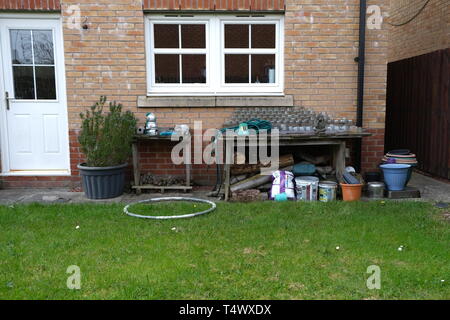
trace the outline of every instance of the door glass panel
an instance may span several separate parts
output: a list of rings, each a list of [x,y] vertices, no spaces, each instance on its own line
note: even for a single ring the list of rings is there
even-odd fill
[[[243,54],[225,54],[225,83],[249,83],[249,55]]]
[[[179,54],[155,54],[155,83],[180,83]]]
[[[12,64],[32,64],[32,49],[31,34],[31,30],[10,30],[11,54]]]
[[[251,73],[252,83],[275,83],[275,54],[255,54],[251,56]]]
[[[33,30],[33,38],[34,60],[34,64],[54,64],[54,58],[53,54],[54,50],[53,47],[52,30]]]
[[[33,74],[33,66],[13,66],[14,90],[16,99],[35,99],[34,81]]]
[[[56,93],[56,84],[53,37],[52,30],[18,30],[12,29],[10,32],[11,50],[14,91],[14,99],[34,99],[53,100],[57,98]]]
[[[54,66],[36,66],[35,69],[36,85],[37,99],[56,99],[55,73]]]
[[[186,55],[182,55],[182,83],[206,83],[206,55],[188,54],[184,54]]]

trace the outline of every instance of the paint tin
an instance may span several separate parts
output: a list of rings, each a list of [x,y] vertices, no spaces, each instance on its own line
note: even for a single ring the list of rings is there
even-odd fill
[[[334,201],[336,200],[337,188],[337,183],[332,181],[326,181],[319,183],[319,201],[324,202],[329,202]]]
[[[368,197],[374,199],[379,199],[384,198],[384,194],[385,184],[381,182],[369,182],[367,188]]]
[[[299,177],[295,179],[297,195],[297,200],[300,201],[317,201],[319,184],[319,178],[311,176],[307,176],[303,177]]]

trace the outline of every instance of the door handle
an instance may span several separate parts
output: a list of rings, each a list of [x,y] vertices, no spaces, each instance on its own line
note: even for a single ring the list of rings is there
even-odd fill
[[[6,108],[8,110],[10,110],[10,100],[15,98],[9,97],[9,92],[7,91],[5,92]]]

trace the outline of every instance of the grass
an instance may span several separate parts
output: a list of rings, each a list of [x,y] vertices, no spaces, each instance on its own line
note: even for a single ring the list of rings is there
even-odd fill
[[[393,203],[267,203],[219,203],[216,212],[191,219],[163,221],[145,220],[124,216],[121,205],[72,204],[0,206],[0,298],[5,299],[308,299],[450,299],[450,224],[441,217],[442,213],[426,203],[409,202]],[[175,211],[180,214],[204,208],[203,204],[181,203],[163,203],[155,205],[140,205],[130,209],[135,213],[163,215]],[[66,288],[67,267],[75,264],[81,268],[81,290],[70,290]],[[370,290],[366,287],[367,269],[371,264],[381,267],[381,290]],[[404,250],[397,250],[403,244]]]

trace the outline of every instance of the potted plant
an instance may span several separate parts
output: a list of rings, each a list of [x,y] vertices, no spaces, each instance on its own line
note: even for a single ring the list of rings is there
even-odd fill
[[[137,121],[133,113],[129,111],[122,112],[122,105],[115,102],[109,102],[109,112],[104,114],[103,110],[106,102],[106,96],[101,96],[99,100],[85,112],[80,114],[82,122],[81,126],[81,130],[78,140],[81,146],[81,151],[86,155],[86,162],[78,165],[82,179],[83,188],[87,197],[91,199],[104,199],[117,197],[123,193],[124,185],[124,171],[127,166],[127,161],[130,157],[132,140],[136,130]]]

